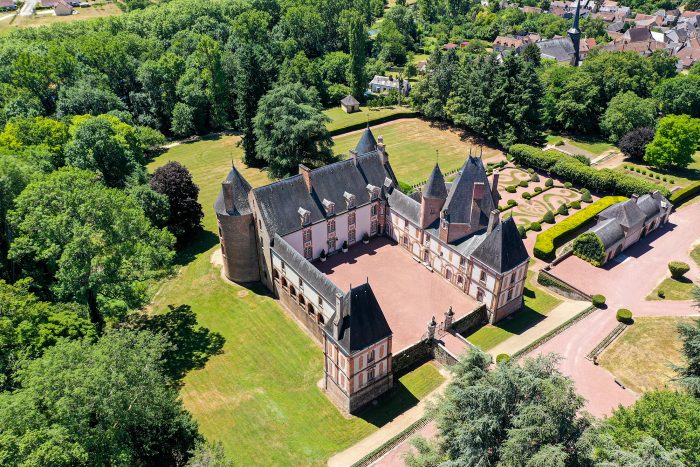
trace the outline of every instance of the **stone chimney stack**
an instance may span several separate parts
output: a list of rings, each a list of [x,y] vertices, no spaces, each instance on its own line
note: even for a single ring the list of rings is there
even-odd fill
[[[471,211],[470,218],[470,223],[473,230],[479,225],[480,212],[480,208],[479,203],[483,198],[485,189],[483,182],[475,182],[473,186],[472,201]]]
[[[307,188],[308,192],[311,193],[313,188],[312,189],[311,171],[308,167],[303,164],[299,164],[299,173],[303,178]]]
[[[639,199],[639,195],[637,194],[632,194],[631,199],[634,200],[635,203],[637,203]]]
[[[231,212],[235,211],[234,200],[233,184],[230,180],[226,180],[222,183],[222,187],[225,209],[227,212]]]
[[[350,149],[349,153],[350,155],[350,157],[355,165],[357,166],[357,159],[358,153],[354,149]]]
[[[377,145],[377,150],[381,157],[383,165],[384,164],[388,163],[388,154],[386,153],[386,149],[385,145],[383,141],[383,136],[379,136],[378,138]]]
[[[493,196],[495,204],[497,204],[498,200],[500,199],[500,195],[498,193],[498,186],[500,174],[499,169],[494,169],[493,172],[493,176],[492,180],[491,189]]]
[[[489,233],[494,229],[495,229],[500,222],[500,211],[497,209],[495,209],[490,212],[487,233]]]
[[[333,334],[336,339],[340,339],[340,334],[343,318],[345,317],[344,300],[344,296],[340,293],[336,293],[335,300],[335,304],[336,312],[333,321]]]

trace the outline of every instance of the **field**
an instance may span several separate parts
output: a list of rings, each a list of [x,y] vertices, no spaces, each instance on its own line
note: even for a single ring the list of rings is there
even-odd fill
[[[594,156],[599,156],[607,151],[618,149],[615,146],[603,140],[594,140],[580,137],[549,135],[547,138],[547,143],[554,145],[562,141],[566,144],[582,150],[591,154]]]
[[[524,309],[514,314],[512,319],[507,319],[495,325],[485,325],[470,335],[465,336],[470,342],[484,351],[490,350],[513,335],[521,333],[543,320],[550,311],[560,304],[561,300],[543,290],[535,285],[533,279],[535,273],[531,269],[528,273],[524,295]]]
[[[338,106],[323,111],[323,113],[332,120],[327,125],[328,130],[332,132],[342,131],[342,129],[351,127],[355,125],[360,125],[365,124],[369,121],[371,125],[374,121],[398,114],[411,112],[411,108],[395,106],[376,108],[360,107],[360,111],[352,113],[347,113]]]
[[[617,170],[634,175],[648,181],[653,181],[660,185],[665,186],[671,189],[676,186],[685,186],[694,181],[700,180],[700,152],[696,152],[693,157],[693,162],[687,168],[677,169],[673,169],[666,171],[660,171],[643,164],[636,163],[629,161],[618,166]],[[629,168],[639,168],[647,171],[647,176],[628,169],[625,169],[625,166]],[[666,177],[668,181],[659,180],[654,177],[658,174],[661,177]],[[674,183],[669,183],[672,179]]]
[[[178,257],[184,266],[175,277],[163,284],[149,308],[158,313],[171,304],[189,304],[196,313],[201,324],[222,334],[226,339],[223,354],[213,357],[203,369],[191,372],[185,379],[181,394],[185,405],[199,423],[201,431],[208,439],[221,441],[227,453],[239,465],[320,465],[335,452],[347,448],[417,402],[444,380],[433,364],[426,364],[401,378],[384,402],[357,417],[345,418],[316,386],[323,373],[322,351],[263,289],[238,287],[222,280],[219,269],[211,265],[210,258],[218,246],[212,205],[232,160],[254,187],[268,182],[266,174],[254,169],[244,169],[240,161],[241,149],[236,147],[237,136],[215,136],[196,142],[175,146],[154,160],[149,166],[151,171],[171,160],[181,162],[192,172],[194,180],[201,188],[200,197],[205,213],[205,231],[197,242]]]
[[[122,13],[115,3],[91,2],[92,6],[87,8],[74,8],[74,15],[66,16],[54,16],[53,13],[37,14],[26,17],[17,16],[13,18],[4,19],[0,21],[0,35],[7,34],[13,29],[27,27],[34,27],[58,23],[84,20],[102,17],[118,15]],[[37,10],[37,13],[41,12],[45,12],[48,10]],[[0,13],[0,17],[5,16],[6,13]]]
[[[417,184],[427,179],[437,159],[443,172],[459,169],[463,165],[471,147],[474,152],[478,153],[480,146],[473,138],[465,137],[459,130],[446,128],[439,128],[426,121],[415,118],[399,120],[380,125],[372,129],[375,137],[383,136],[392,166],[398,179],[403,182],[411,184]],[[348,151],[355,147],[361,136],[360,131],[334,137],[334,152],[347,157]],[[496,161],[503,159],[503,154],[496,149],[484,147],[483,158],[487,161]]]
[[[598,359],[599,364],[606,368],[631,389],[640,393],[646,391],[668,387],[674,388],[671,379],[676,376],[670,365],[683,363],[680,352],[681,342],[676,331],[677,324],[681,322],[691,322],[692,318],[662,317],[640,317],[635,319],[635,323],[627,328],[624,332]]]

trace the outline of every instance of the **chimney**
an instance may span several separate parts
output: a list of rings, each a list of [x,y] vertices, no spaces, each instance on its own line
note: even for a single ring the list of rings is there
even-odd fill
[[[312,191],[311,170],[308,167],[303,164],[299,164],[299,173],[303,178],[307,188],[308,192],[311,193]]]
[[[340,332],[342,323],[344,316],[344,298],[343,294],[338,292],[335,297],[335,304],[336,312],[333,321],[333,330],[334,338],[340,340]]]
[[[383,164],[387,164],[388,162],[388,155],[386,151],[385,145],[383,141],[383,136],[379,136],[377,142],[377,151],[379,152]]]
[[[497,202],[500,197],[498,194],[498,186],[500,174],[499,169],[494,169],[493,172],[493,176],[492,180],[491,189],[494,199]]]
[[[631,199],[636,203],[638,202],[639,196],[638,194],[632,194]]]
[[[350,157],[355,165],[357,166],[357,158],[358,152],[353,149],[352,149],[349,151]]]
[[[475,182],[473,186],[472,203],[470,217],[470,224],[474,230],[479,224],[480,216],[480,210],[479,201],[483,200],[484,190],[484,182]]]
[[[495,209],[490,212],[488,228],[487,229],[487,233],[490,233],[500,222],[500,211],[497,209]]]
[[[225,209],[228,212],[235,212],[234,200],[233,185],[230,180],[226,180],[222,183],[222,187]]]

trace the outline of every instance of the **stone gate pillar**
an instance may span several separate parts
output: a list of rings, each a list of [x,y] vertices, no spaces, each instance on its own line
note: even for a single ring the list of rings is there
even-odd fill
[[[437,323],[434,316],[433,316],[431,320],[428,324],[428,340],[433,340],[435,336],[436,326],[437,328]]]
[[[445,331],[449,331],[454,319],[454,313],[451,305],[448,310],[445,314],[444,325],[444,329]]]

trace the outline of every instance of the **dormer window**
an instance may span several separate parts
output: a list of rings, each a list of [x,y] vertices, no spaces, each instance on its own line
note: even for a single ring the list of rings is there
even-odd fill
[[[327,215],[330,216],[335,215],[335,203],[329,200],[325,199],[322,202],[323,205]]]
[[[369,193],[370,199],[371,200],[375,200],[378,196],[379,192],[379,188],[369,183],[366,187]]]
[[[307,210],[301,207],[298,210],[298,214],[300,215],[300,219],[301,223],[302,226],[307,225],[310,223],[310,211]]]
[[[352,194],[344,191],[344,195],[343,195],[345,199],[347,204],[347,208],[350,209],[355,207],[355,195]]]

